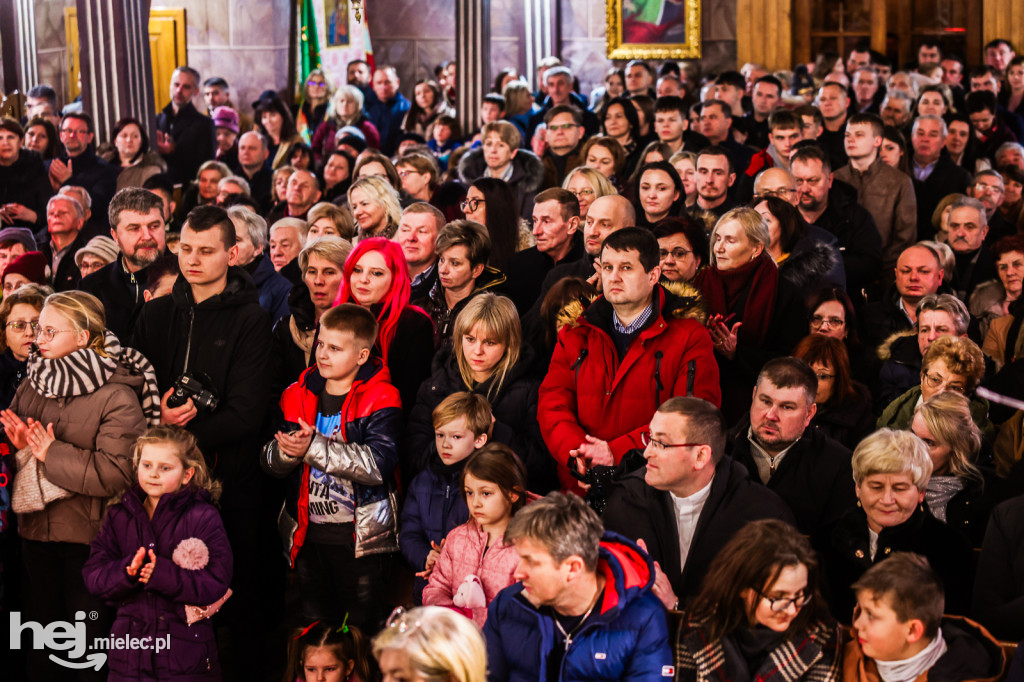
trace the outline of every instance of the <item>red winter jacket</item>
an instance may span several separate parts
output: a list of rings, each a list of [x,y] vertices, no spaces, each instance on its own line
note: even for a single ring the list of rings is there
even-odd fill
[[[628,450],[643,447],[639,434],[646,430],[657,407],[670,397],[689,395],[707,400],[717,406],[721,403],[719,372],[710,335],[698,319],[702,314],[698,292],[687,285],[681,289],[686,296],[677,296],[658,284],[654,291],[654,309],[651,322],[632,343],[621,361],[608,330],[612,325],[612,306],[602,297],[597,298],[583,314],[560,331],[549,369],[539,391],[538,418],[547,447],[559,464],[559,476],[565,489],[575,489],[575,482],[566,467],[570,450],[577,449],[588,435],[607,441],[617,463]]]

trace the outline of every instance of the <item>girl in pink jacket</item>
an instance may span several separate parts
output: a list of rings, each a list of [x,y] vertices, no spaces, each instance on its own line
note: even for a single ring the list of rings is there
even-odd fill
[[[513,575],[520,559],[513,545],[504,541],[505,530],[513,514],[525,504],[527,499],[525,469],[519,457],[508,447],[499,443],[489,443],[467,459],[463,470],[462,485],[470,515],[469,521],[449,532],[423,593],[423,605],[453,606],[482,627],[486,619],[488,604],[501,590],[515,582]]]

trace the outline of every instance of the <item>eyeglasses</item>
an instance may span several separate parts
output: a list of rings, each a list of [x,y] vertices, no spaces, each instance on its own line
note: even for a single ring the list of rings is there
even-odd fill
[[[812,594],[804,594],[791,598],[771,598],[758,591],[755,592],[769,603],[770,610],[774,613],[781,613],[785,611],[792,605],[798,611],[812,599]]]
[[[554,131],[567,131],[578,127],[575,123],[572,124],[549,125],[547,130]]]
[[[465,213],[467,210],[471,212],[475,212],[481,203],[485,203],[485,199],[464,199],[460,204],[461,210]]]
[[[592,196],[596,195],[595,194],[594,190],[590,189],[583,189],[579,190],[568,190],[575,196],[579,199],[581,197]]]
[[[401,179],[405,179],[411,174],[418,174],[416,175],[423,174],[418,171],[414,170],[398,170],[398,174]]]
[[[822,372],[820,373],[816,373],[816,376],[819,381],[829,381],[835,379],[835,375]]]
[[[826,317],[819,315],[813,315],[811,318],[810,323],[813,328],[820,328],[826,323],[831,327],[840,327],[846,323],[843,319],[836,317]]]
[[[409,618],[409,613],[403,606],[398,606],[392,611],[385,624],[385,629],[396,628],[399,633],[405,633],[416,629],[421,626],[421,621],[417,620],[414,621]]]
[[[940,389],[948,390],[963,394],[966,390],[966,387],[958,383],[950,383],[951,379],[945,378],[929,372],[923,372],[923,383],[931,389]]]
[[[645,431],[641,433],[641,441],[645,447],[652,447],[658,450],[664,450],[669,448],[682,447],[698,447],[705,444],[697,443],[665,443],[654,438],[650,431]]]
[[[678,246],[670,251],[663,249],[659,251],[660,260],[664,260],[670,256],[675,260],[680,260],[684,259],[694,251],[688,250]]]
[[[306,83],[307,86],[312,87],[326,87],[326,83],[322,81],[308,80]]]
[[[52,340],[56,334],[63,333],[74,333],[79,330],[59,330],[48,327],[37,331],[36,341],[46,342]]]
[[[21,320],[6,322],[6,328],[21,332],[28,328],[35,334],[39,323],[36,321],[29,322]]]
[[[785,198],[789,196],[797,193],[797,189],[783,188],[776,188],[778,189],[766,190],[762,190],[757,196],[758,199],[763,199],[769,197]]]

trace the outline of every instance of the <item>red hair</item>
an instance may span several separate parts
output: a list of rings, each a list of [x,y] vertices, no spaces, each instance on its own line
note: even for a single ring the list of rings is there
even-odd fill
[[[382,237],[375,237],[362,240],[353,249],[346,260],[343,271],[343,279],[334,305],[351,302],[358,303],[351,295],[349,282],[356,263],[367,253],[373,251],[380,252],[393,277],[391,286],[380,303],[382,307],[377,317],[379,327],[378,342],[382,361],[387,364],[389,347],[395,336],[399,319],[404,309],[408,307],[411,294],[411,282],[404,253],[398,243]]]

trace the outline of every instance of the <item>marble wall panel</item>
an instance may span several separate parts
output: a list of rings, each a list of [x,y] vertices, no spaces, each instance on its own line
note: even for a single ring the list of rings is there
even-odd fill
[[[559,0],[559,7],[561,22],[561,37],[563,41],[575,39],[592,37],[590,30],[590,21],[591,9],[599,5],[604,6],[603,0]]]
[[[270,44],[287,46],[289,38],[290,16],[290,0],[262,0],[258,3],[247,0],[228,0],[227,4],[229,17],[230,41],[232,45],[238,46]]]
[[[606,58],[606,46],[603,38],[598,40],[592,39],[564,41],[562,48],[562,59],[572,67],[575,75],[579,81],[581,94],[587,97],[593,89],[602,83],[605,72],[613,63]]]

